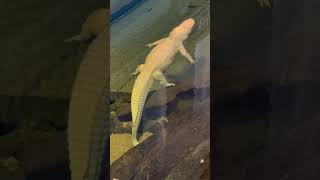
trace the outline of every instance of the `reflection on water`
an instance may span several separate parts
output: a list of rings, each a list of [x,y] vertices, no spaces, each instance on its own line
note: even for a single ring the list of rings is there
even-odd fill
[[[208,34],[196,44],[195,55],[196,62],[195,67],[194,87],[195,87],[194,94],[195,94],[194,99],[193,109],[194,111],[198,111],[198,103],[200,103],[204,98],[208,98],[210,97],[210,93],[209,88],[205,87],[210,87],[210,34]],[[202,88],[205,88],[204,90],[198,90]],[[207,108],[208,112],[210,107]]]

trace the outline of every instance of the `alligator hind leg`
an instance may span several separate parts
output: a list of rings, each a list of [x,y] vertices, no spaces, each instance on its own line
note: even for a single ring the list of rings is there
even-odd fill
[[[138,65],[135,71],[136,72],[134,72],[129,75],[137,75],[138,74],[143,70],[144,64],[139,64],[141,65]]]
[[[171,86],[175,86],[175,84],[173,83],[166,82],[168,81],[166,79],[162,72],[158,71],[160,70],[155,70],[152,75],[152,77],[156,80],[160,81],[160,84],[167,87]]]

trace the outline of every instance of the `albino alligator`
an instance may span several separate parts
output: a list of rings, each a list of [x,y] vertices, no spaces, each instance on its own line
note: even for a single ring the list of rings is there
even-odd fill
[[[107,91],[108,93],[107,79],[109,51],[109,29],[108,22],[109,10],[101,8],[90,14],[83,24],[81,29],[81,33],[66,40],[64,42],[79,41],[85,41],[95,36],[88,48],[79,67],[73,86],[69,108],[68,129],[68,147],[70,164],[71,180],[96,180],[105,175],[108,166],[107,160],[108,154],[106,150],[109,126],[106,114],[108,114],[108,102]]]
[[[137,133],[145,101],[148,93],[152,85],[154,80],[159,80],[161,85],[168,87],[176,84],[167,82],[167,81],[162,72],[166,67],[172,63],[174,57],[178,51],[184,56],[193,64],[195,63],[193,59],[183,46],[183,41],[187,39],[189,34],[192,30],[195,23],[194,19],[191,18],[184,21],[170,32],[169,36],[154,42],[147,45],[149,47],[155,46],[148,55],[144,64],[139,65],[136,69],[131,75],[139,74],[135,82],[132,92],[131,101],[132,123],[132,135],[131,139],[134,146],[138,145],[137,137]]]

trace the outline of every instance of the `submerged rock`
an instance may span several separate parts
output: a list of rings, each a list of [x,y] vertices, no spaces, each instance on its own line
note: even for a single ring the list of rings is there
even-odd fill
[[[67,164],[67,153],[66,138],[64,133],[52,133],[48,135],[44,134],[39,134],[40,138],[36,139],[30,139],[28,143],[24,148],[17,153],[17,158],[24,163],[24,168],[25,166],[26,173],[30,174],[49,169],[61,165]]]
[[[0,160],[0,164],[2,167],[6,167],[10,172],[16,171],[19,167],[18,166],[18,162],[14,157],[10,157],[4,160]]]
[[[110,114],[110,133],[130,133],[131,131],[131,122],[123,122],[119,121],[117,114],[115,111],[111,111]]]
[[[3,136],[0,136],[0,142],[1,146],[0,153],[0,157],[11,156],[12,156],[18,152],[19,150],[23,149],[24,145],[28,142],[29,137],[26,132],[27,131],[29,131],[26,129],[16,129],[16,130],[10,133]]]
[[[36,129],[28,128],[22,128],[18,129],[11,133],[0,137],[0,144],[2,144],[0,151],[0,157],[12,156],[9,158],[1,161],[0,166],[5,166],[8,170],[15,171],[20,171],[19,168],[23,168],[26,174],[30,174],[55,167],[55,166],[63,164],[67,164],[67,155],[66,148],[65,133],[61,132],[53,131],[44,131]],[[1,179],[12,179],[10,178],[0,178]]]
[[[116,92],[110,92],[110,104],[112,104],[116,102],[130,102],[131,100],[131,95],[130,93]]]
[[[24,171],[22,167],[22,165],[18,160],[13,157],[7,157],[9,158],[4,158],[0,159],[0,179],[7,180],[25,180],[25,175]]]
[[[170,175],[168,178],[173,177],[180,177],[181,174],[189,174],[184,171],[190,171],[190,169],[187,165],[188,163],[197,164],[198,168],[194,168],[194,176],[201,177],[205,177],[208,172],[208,165],[202,166],[201,158],[204,160],[210,151],[207,140],[210,138],[210,118],[208,109],[210,100],[208,98],[199,105],[199,111],[193,111],[191,106],[181,106],[182,101],[189,101],[193,98],[192,94],[186,95],[185,92],[189,92],[186,84],[177,86],[173,88],[168,88],[166,92],[168,97],[166,102],[161,102],[161,105],[155,106],[150,106],[149,104],[155,105],[158,103],[156,95],[161,92],[156,92],[152,94],[146,106],[146,111],[156,111],[156,109],[151,107],[157,107],[161,108],[162,105],[170,105],[167,116],[169,122],[163,125],[154,136],[152,136],[130,150],[128,151],[111,165],[111,178],[126,179],[163,179]],[[189,83],[189,89],[192,87]],[[155,102],[151,100],[155,98]],[[185,89],[185,91],[180,90]]]
[[[201,176],[206,173],[205,171],[207,167],[210,163],[210,159],[205,157],[208,157],[210,149],[210,139],[207,139],[199,144],[197,147],[192,150],[192,152],[187,155],[170,173],[166,178],[166,180],[188,179],[201,179]]]

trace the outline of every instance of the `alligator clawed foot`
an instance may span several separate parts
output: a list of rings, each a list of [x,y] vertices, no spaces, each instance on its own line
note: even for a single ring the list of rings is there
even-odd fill
[[[195,64],[195,61],[192,59],[189,60],[191,64]]]
[[[272,4],[272,0],[257,0],[261,7],[266,7],[271,8]]]
[[[173,83],[169,83],[165,84],[166,87],[175,86],[175,84]]]

